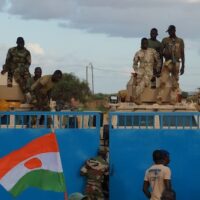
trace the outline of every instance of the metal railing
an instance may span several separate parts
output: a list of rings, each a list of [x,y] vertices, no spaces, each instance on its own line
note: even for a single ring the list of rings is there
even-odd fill
[[[56,129],[54,128],[65,129],[69,128],[84,129],[99,128],[100,126],[100,112],[73,112],[69,111],[67,112],[63,111],[59,112],[26,112],[16,111],[12,111],[10,112],[0,112],[0,128],[51,128]]]
[[[110,128],[119,129],[199,129],[200,127],[200,113],[198,112],[111,112],[110,115]]]

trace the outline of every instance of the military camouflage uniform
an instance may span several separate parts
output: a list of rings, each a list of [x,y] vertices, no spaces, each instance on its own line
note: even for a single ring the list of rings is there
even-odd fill
[[[26,91],[29,92],[31,92],[31,87],[39,78],[36,79],[35,76],[31,76],[33,77],[29,77],[27,81],[26,87]],[[41,77],[40,76],[40,78],[41,78]]]
[[[136,80],[134,81],[133,90],[133,98],[134,100],[140,98],[140,96],[144,90],[144,88],[149,86],[154,73],[152,72],[156,72],[160,67],[160,61],[158,53],[153,49],[151,48],[147,48],[146,50],[142,49],[137,52],[136,53],[133,60],[133,68],[136,73],[137,73],[137,77],[135,77]]]
[[[24,47],[23,49],[19,49],[16,47],[14,47],[9,49],[7,55],[5,64],[3,66],[3,70],[8,72],[8,84],[12,85],[12,78],[14,77],[15,80],[19,85],[22,90],[23,94],[24,93],[28,92],[26,90],[27,81],[30,76],[29,69],[29,67],[31,63],[31,57],[30,52]]]
[[[104,200],[102,185],[104,178],[105,175],[108,175],[108,164],[101,156],[97,156],[86,161],[85,165],[81,168],[81,175],[85,176],[87,177],[87,181],[85,191],[85,195],[87,195],[88,199],[91,200]]]
[[[180,68],[181,52],[184,51],[184,42],[181,38],[175,37],[177,38],[173,38],[167,37],[168,38],[164,38],[162,42],[163,46],[163,54],[165,57],[165,61],[163,64],[163,66],[161,74],[159,92],[158,97],[158,101],[162,102],[162,97],[166,87],[166,84],[169,78],[171,78],[172,88],[171,94],[170,95],[171,99],[174,99],[174,93],[178,93],[180,91],[179,86],[179,72]]]
[[[162,43],[160,41],[156,40],[148,39],[148,48],[152,48],[156,50],[159,54],[160,58],[162,57]]]
[[[38,79],[36,81],[34,76],[33,76],[31,77],[27,80],[26,91],[30,92],[31,94],[31,87]],[[36,124],[37,124],[37,117],[38,116],[32,116],[31,120],[31,124],[32,126]],[[36,99],[35,95],[32,95],[31,99],[32,97],[32,99],[30,103],[36,104]],[[32,110],[36,110],[37,111],[38,110],[38,106],[34,106],[36,107],[32,108]],[[42,124],[40,123],[38,123],[38,124]]]
[[[162,46],[161,42],[156,39],[157,40],[152,40],[151,38],[149,39],[148,40],[148,48],[152,48],[156,50],[158,52],[160,61],[160,69],[158,69],[159,74],[160,73],[162,68]],[[155,80],[151,82],[151,86],[152,88],[156,88],[156,78],[155,76]]]
[[[52,75],[45,75],[37,80],[31,87],[31,92],[32,100],[31,102],[34,106],[36,110],[43,111],[49,111],[50,109],[49,103],[50,101],[49,95],[51,90],[55,84],[52,80]],[[36,90],[36,88],[40,83],[41,87],[41,88]]]

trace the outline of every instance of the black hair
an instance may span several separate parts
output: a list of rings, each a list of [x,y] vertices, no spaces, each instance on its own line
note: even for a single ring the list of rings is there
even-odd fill
[[[143,41],[148,41],[148,39],[146,38],[142,38],[141,40],[141,44]]]
[[[23,37],[18,37],[16,42],[17,44],[20,43],[25,43]]]
[[[38,70],[42,71],[42,68],[40,67],[35,67],[35,71]]]
[[[152,28],[151,31],[155,31],[158,32],[157,28]]]
[[[170,154],[169,153],[167,150],[162,149],[160,150],[163,158],[168,157],[169,157]]]
[[[159,150],[155,150],[153,153],[152,158],[153,156],[153,160],[156,164],[156,162],[162,161],[163,157],[162,156],[162,152]]]
[[[62,78],[62,71],[60,70],[56,70],[55,72],[54,70],[54,75],[60,75]]]

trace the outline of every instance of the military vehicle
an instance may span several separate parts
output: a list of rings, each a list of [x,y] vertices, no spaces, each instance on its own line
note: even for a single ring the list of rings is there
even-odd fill
[[[156,103],[157,101],[158,90],[160,79],[161,78],[156,78],[156,85],[155,82],[150,82],[149,86],[145,88],[140,98],[141,102],[141,104],[149,104]],[[135,78],[133,74],[131,74],[131,78],[130,79],[127,83],[126,88],[125,90],[120,90],[118,93],[119,100],[122,102],[132,102],[132,98],[134,91],[134,84]],[[176,103],[181,101],[179,94],[180,94],[180,91],[179,91],[172,93],[171,98],[173,99],[170,99],[171,85],[171,79],[169,78],[168,82],[167,80],[165,91],[162,98],[163,98],[163,103],[168,104],[171,102]]]
[[[7,73],[3,74],[5,75],[0,74],[0,107],[0,111],[7,111],[19,109],[21,107],[23,107],[22,103],[20,103],[24,101],[24,96],[19,86],[15,81],[13,78],[13,80],[12,87],[8,87],[7,84]]]
[[[152,119],[147,124],[150,123],[152,127],[156,128],[160,128],[160,117],[156,113],[168,112],[169,113],[189,113],[193,112],[195,113],[199,112],[200,108],[200,101],[193,102],[189,102],[185,99],[182,99],[182,96],[178,93],[173,94],[172,99],[170,99],[171,85],[171,79],[168,80],[163,98],[163,103],[158,105],[157,101],[157,97],[159,84],[159,78],[157,78],[156,83],[156,87],[154,88],[151,87],[151,83],[148,87],[146,87],[141,95],[140,100],[141,100],[140,104],[132,102],[132,96],[134,92],[134,88],[133,86],[134,80],[134,76],[132,75],[126,86],[126,90],[120,90],[117,96],[110,96],[109,105],[111,111],[122,113],[116,116],[113,115],[112,122],[113,127],[133,127],[137,125],[138,127],[142,128],[142,124],[146,126],[146,118],[144,114],[139,124],[137,113],[148,113],[153,112],[155,113]],[[189,122],[190,120],[193,126],[197,126],[199,123],[199,119],[194,115],[191,120],[189,117],[185,117],[184,122],[179,122],[179,125],[183,124],[183,123],[189,126]],[[175,123],[175,121],[180,121],[180,116],[175,118],[171,117],[171,124],[167,126],[173,126]],[[130,122],[134,119],[131,116],[134,111],[135,115],[135,122]],[[200,91],[196,95],[197,99],[200,99]],[[131,113],[130,117],[127,113]],[[124,112],[127,115],[123,115]]]

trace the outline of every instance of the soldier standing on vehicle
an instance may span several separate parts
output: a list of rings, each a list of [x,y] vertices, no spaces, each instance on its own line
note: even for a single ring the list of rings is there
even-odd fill
[[[29,78],[30,77],[29,68],[31,64],[31,55],[29,51],[24,47],[25,43],[24,39],[22,37],[18,37],[16,42],[17,44],[17,46],[9,49],[7,55],[5,63],[3,66],[3,71],[2,69],[1,74],[6,74],[4,73],[8,72],[8,84],[7,82],[8,87],[12,87],[12,82],[13,76],[15,80],[19,85],[23,93],[25,94],[27,91],[26,89],[27,81]]]
[[[152,28],[150,32],[150,38],[148,40],[148,48],[152,48],[156,50],[157,51],[159,55],[161,60],[162,60],[162,44],[158,39],[157,41],[158,31],[156,28]]]
[[[163,159],[165,155],[166,154],[162,151],[164,150],[155,150],[153,153],[153,159],[154,163],[150,168],[146,170],[144,180],[143,187],[143,191],[146,197],[151,200],[160,200],[162,194],[165,189],[171,189],[171,171],[169,167],[165,166],[168,163]],[[151,187],[151,191],[150,193],[150,189]]]
[[[31,87],[40,77],[41,79],[42,74],[42,70],[41,67],[36,67],[34,71],[34,76],[30,77],[27,82],[26,91],[27,89],[26,98],[28,104],[30,102],[32,97],[31,96],[30,91],[31,93]]]
[[[179,73],[180,71],[180,75],[184,74],[185,64],[184,46],[184,42],[183,39],[177,37],[176,34],[176,28],[174,25],[170,25],[167,31],[169,35],[169,37],[164,38],[162,41],[163,50],[163,54],[165,61],[163,65],[162,70],[160,81],[160,85],[158,97],[157,96],[158,103],[162,103],[162,97],[163,97],[166,86],[167,81],[171,76],[171,81],[172,87],[170,96],[171,98],[171,103],[173,103],[174,93],[180,93],[179,84]],[[182,66],[180,67],[180,61]]]
[[[140,96],[143,92],[145,87],[147,87],[150,85],[151,81],[156,74],[160,67],[160,61],[158,53],[154,49],[150,48],[148,48],[148,42],[147,38],[142,38],[141,43],[141,50],[140,50],[137,52],[136,53],[133,60],[133,67],[134,71],[133,75],[134,77],[133,90],[133,100],[136,104],[140,104]]]
[[[104,200],[105,198],[104,199],[102,184],[104,180],[104,176],[108,176],[109,165],[108,164],[106,161],[105,154],[107,153],[104,148],[100,148],[98,151],[98,155],[95,157],[91,158],[85,162],[84,166],[81,169],[81,174],[82,176],[86,176],[87,180],[86,181],[85,195],[87,195],[88,199],[89,200]]]
[[[62,77],[62,73],[60,70],[56,70],[53,74],[54,75],[47,75],[43,76],[36,81],[31,87],[31,95],[32,97],[31,102],[35,107],[36,110],[41,111],[49,111],[50,109],[50,95],[51,91],[55,84],[59,82],[60,81]]]
[[[148,48],[152,48],[156,50],[159,55],[160,61],[160,70],[159,68],[157,74],[158,76],[161,72],[162,64],[163,61],[162,56],[163,58],[162,51],[162,46],[161,42],[157,40],[158,32],[159,31],[155,28],[152,28],[150,32],[150,38],[148,40]],[[154,76],[154,78],[152,80],[151,84],[151,88],[156,88],[156,76]]]

